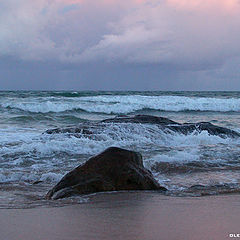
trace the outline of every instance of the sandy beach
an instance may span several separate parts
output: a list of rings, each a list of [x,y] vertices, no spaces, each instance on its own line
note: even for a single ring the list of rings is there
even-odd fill
[[[172,197],[150,192],[124,193],[100,194],[94,195],[90,197],[89,202],[83,204],[54,208],[12,209],[0,209],[0,240],[17,240],[21,239],[28,240],[90,240],[94,239],[115,240],[139,240],[143,239],[150,240],[213,240],[230,239],[229,233],[240,233],[240,195],[230,195],[199,197]]]

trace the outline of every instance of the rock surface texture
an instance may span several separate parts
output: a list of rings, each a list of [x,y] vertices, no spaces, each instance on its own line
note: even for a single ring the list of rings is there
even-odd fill
[[[57,199],[72,196],[72,195],[87,194],[98,192],[110,191],[131,190],[158,190],[165,191],[166,189],[160,186],[157,181],[153,178],[152,173],[148,170],[144,168],[141,154],[123,149],[114,147],[110,147],[98,155],[91,158],[84,164],[76,168],[64,176],[60,182],[51,190],[46,194],[46,199]]]

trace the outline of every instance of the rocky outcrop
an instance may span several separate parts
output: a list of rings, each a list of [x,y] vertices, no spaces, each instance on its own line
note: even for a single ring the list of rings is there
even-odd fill
[[[51,134],[66,133],[78,134],[89,135],[94,133],[88,129],[86,129],[88,128],[84,126],[78,127],[74,127],[64,128],[60,128],[50,129],[46,131],[47,134]]]
[[[174,132],[183,134],[187,135],[192,133],[195,131],[199,133],[203,131],[207,131],[211,135],[215,135],[219,136],[223,138],[227,137],[236,138],[240,137],[240,133],[234,131],[227,128],[221,127],[214,125],[209,122],[190,123],[186,123],[182,124],[175,122],[167,118],[153,116],[147,115],[138,115],[134,116],[118,116],[114,118],[108,119],[98,122],[90,122],[84,123],[76,127],[62,128],[51,129],[46,131],[45,133],[50,134],[64,133],[73,134],[77,137],[82,136],[92,138],[94,138],[96,133],[98,134],[102,131],[108,127],[108,124],[130,123],[141,124],[154,124],[158,126],[162,130],[166,132]]]
[[[198,123],[186,123],[178,125],[171,125],[167,126],[168,129],[174,131],[172,132],[176,132],[181,133],[186,135],[191,133],[195,131],[199,133],[200,133],[203,131],[207,131],[209,135],[215,135],[224,138],[229,137],[233,138],[237,138],[240,137],[240,135],[238,132],[231,130],[227,128],[217,126],[212,124],[208,122],[200,122]]]
[[[103,123],[133,123],[150,124],[166,125],[173,124],[180,125],[180,124],[171,120],[167,118],[162,117],[158,117],[149,115],[143,115],[127,116],[123,115],[125,116],[118,116],[114,118],[108,119],[101,121]]]
[[[78,194],[88,194],[98,192],[128,190],[157,190],[166,191],[165,187],[161,187],[153,177],[151,172],[144,168],[141,154],[123,149],[114,147],[110,147],[98,155],[91,158],[84,164],[76,168],[64,176],[60,182],[47,193],[46,198],[49,199],[57,199],[67,197]]]

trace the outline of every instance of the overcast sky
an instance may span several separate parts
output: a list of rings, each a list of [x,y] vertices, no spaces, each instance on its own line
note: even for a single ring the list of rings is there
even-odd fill
[[[0,90],[236,90],[240,91],[240,0],[234,0],[33,0],[0,0]]]

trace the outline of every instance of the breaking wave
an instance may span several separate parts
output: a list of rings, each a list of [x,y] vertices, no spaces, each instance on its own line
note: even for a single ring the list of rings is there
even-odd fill
[[[91,156],[100,152],[111,146],[116,146],[132,150],[138,151],[143,155],[145,166],[159,173],[165,173],[169,171],[172,173],[177,172],[199,171],[199,168],[206,170],[210,167],[240,167],[238,158],[240,153],[239,148],[240,141],[236,139],[218,137],[209,135],[206,131],[200,133],[194,132],[190,135],[174,134],[165,133],[155,125],[141,124],[125,124],[107,124],[105,128],[99,129],[89,136],[81,133],[77,136],[69,134],[54,134],[50,135],[39,132],[32,132],[31,129],[24,129],[16,134],[16,128],[11,131],[1,131],[0,158],[0,168],[5,169],[4,171],[0,171],[0,182],[11,181],[23,181],[27,180],[38,181],[55,181],[66,172],[87,160]],[[51,168],[51,175],[48,174]],[[225,151],[227,147],[229,151]]]
[[[17,99],[5,101],[0,104],[1,108],[17,109],[34,113],[41,113],[56,112],[56,113],[68,111],[85,111],[93,113],[116,114],[126,114],[148,109],[150,110],[180,112],[187,111],[202,111],[225,112],[240,112],[240,98],[218,98],[174,96],[152,96],[132,95],[128,96],[110,95],[101,95],[99,96],[77,97],[72,98],[56,97],[23,99]]]

